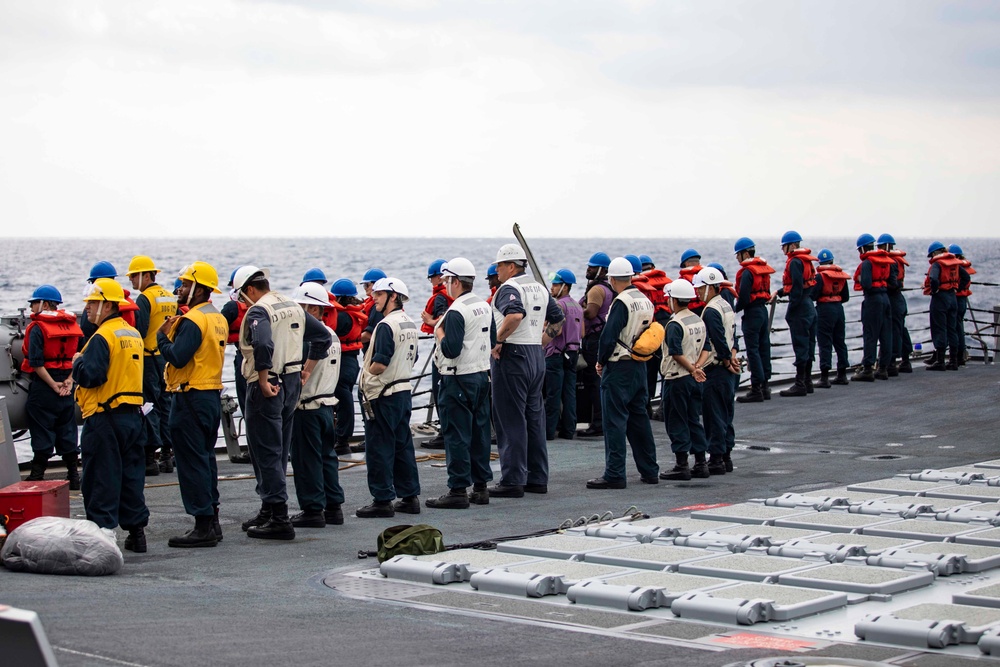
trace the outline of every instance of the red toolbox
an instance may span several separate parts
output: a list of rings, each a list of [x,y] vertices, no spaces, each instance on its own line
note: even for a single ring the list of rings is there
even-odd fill
[[[0,513],[6,517],[6,529],[9,533],[25,522],[41,516],[51,516],[69,518],[69,482],[64,480],[53,480],[51,481],[24,481],[0,488]]]

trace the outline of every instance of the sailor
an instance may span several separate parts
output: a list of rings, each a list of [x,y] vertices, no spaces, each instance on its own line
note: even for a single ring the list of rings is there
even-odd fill
[[[92,266],[87,281],[91,285],[97,278],[108,278],[114,280],[118,277],[116,269],[112,263],[103,259]],[[123,320],[131,326],[135,327],[135,314],[138,309],[135,303],[130,297],[129,289],[122,289],[127,303],[122,304],[119,311]],[[83,334],[83,338],[80,343],[81,347],[87,342],[97,329],[84,317],[80,323]]]
[[[910,360],[913,348],[909,333],[906,326],[907,302],[903,293],[905,273],[909,263],[905,258],[907,252],[895,250],[895,241],[892,235],[883,232],[878,238],[876,242],[878,249],[885,250],[896,263],[896,284],[887,288],[890,304],[892,320],[893,359],[889,369],[889,375],[894,376],[900,373],[912,373],[912,366]]]
[[[686,280],[693,283],[694,278],[702,268],[700,261],[701,257],[699,252],[693,248],[689,248],[682,253],[680,260],[680,269],[679,278]],[[689,304],[688,309],[692,312],[700,316],[705,304],[697,297]]]
[[[33,454],[30,473],[25,481],[43,481],[49,458],[55,453],[61,457],[67,469],[67,478],[71,490],[80,490],[78,435],[72,391],[72,361],[83,333],[74,313],[58,308],[63,301],[60,292],[53,285],[42,285],[35,289],[29,300],[31,314],[22,345],[23,360],[20,369],[31,377],[25,408]]]
[[[805,396],[813,391],[811,372],[815,354],[817,323],[815,306],[811,298],[811,292],[815,282],[815,270],[813,262],[817,261],[809,249],[800,248],[802,238],[796,231],[788,231],[781,237],[781,247],[786,256],[786,263],[782,278],[782,287],[773,295],[772,300],[782,296],[789,298],[785,319],[789,329],[795,359],[796,375],[795,384],[779,392],[782,396]]]
[[[525,492],[547,494],[548,472],[548,459],[545,435],[545,417],[542,395],[544,372],[543,334],[551,340],[561,333],[564,317],[563,312],[545,288],[525,273],[527,255],[518,244],[505,244],[498,251],[496,260],[498,275],[502,282],[492,303],[497,343],[492,352],[491,377],[494,389],[492,399],[501,469],[501,480],[489,489],[491,497],[521,498]]]
[[[373,267],[366,270],[359,285],[365,290],[366,296],[361,305],[363,312],[367,318],[367,324],[361,334],[361,358],[367,351],[372,333],[376,325],[382,318],[382,314],[376,309],[372,293],[372,288],[375,282],[387,276],[381,268]],[[365,443],[363,439],[361,442],[349,445],[348,452],[341,447],[337,452],[340,457],[352,453],[363,453],[365,449]],[[362,424],[366,423],[367,415],[365,410],[361,410]],[[359,386],[357,392],[359,403],[362,399],[362,393]]]
[[[383,318],[376,326],[362,365],[360,387],[363,397],[363,409],[369,411],[365,435],[368,484],[374,502],[356,510],[356,516],[363,518],[392,517],[396,513],[420,514],[420,486],[409,422],[412,408],[412,390],[409,379],[416,360],[419,335],[416,325],[402,309],[409,297],[407,286],[399,278],[388,277],[378,280],[373,287],[373,296],[377,309]]]
[[[584,311],[584,335],[581,345],[581,353],[587,365],[578,371],[578,380],[582,385],[582,407],[591,417],[589,427],[577,431],[577,435],[583,437],[603,437],[600,391],[600,379],[596,372],[596,367],[600,334],[606,320],[608,311],[615,296],[607,281],[607,269],[611,259],[605,252],[596,252],[590,257],[586,271],[587,287],[584,295],[579,302]],[[577,410],[582,409],[579,401]]]
[[[546,438],[551,441],[556,438],[573,440],[576,430],[576,367],[583,334],[583,310],[579,303],[570,296],[571,286],[576,284],[575,274],[567,268],[561,268],[554,273],[549,291],[565,315],[563,328],[559,335],[546,341],[547,336],[543,335],[545,359],[545,392]]]
[[[734,413],[734,385],[732,379],[740,375],[740,366],[736,357],[735,314],[721,293],[724,288],[731,285],[720,271],[710,266],[701,270],[695,277],[694,287],[700,300],[707,303],[701,315],[706,329],[707,343],[695,364],[696,368],[704,369],[706,380],[703,386],[703,421],[709,454],[708,470],[711,475],[722,475],[733,470],[731,455],[734,437],[730,443],[729,433],[732,428]]]
[[[710,476],[706,460],[707,442],[702,420],[703,383],[707,380],[705,370],[695,366],[708,341],[705,324],[702,319],[686,307],[696,296],[693,285],[686,280],[678,279],[666,287],[672,316],[667,326],[661,350],[663,359],[661,370],[664,379],[662,395],[665,402],[664,419],[676,462],[672,470],[659,473],[660,480],[685,481],[693,477],[706,478]],[[694,453],[695,465],[693,471],[688,463],[689,453]]]
[[[857,249],[861,260],[854,274],[854,291],[863,291],[864,297],[861,310],[863,333],[863,366],[851,377],[852,381],[888,380],[893,351],[892,334],[892,312],[887,291],[897,285],[896,277],[897,271],[896,263],[885,250],[875,248],[876,237],[866,233],[857,238]],[[877,360],[878,370],[872,371]]]
[[[342,363],[341,342],[334,330],[325,325],[331,338],[326,357],[317,363],[303,384],[294,418],[291,456],[297,500],[301,511],[289,518],[293,527],[323,528],[327,525],[340,525],[344,523],[343,510],[344,492],[339,482],[339,460],[336,452],[335,407],[341,399],[337,394]],[[292,298],[303,307],[307,317],[322,321],[323,315],[331,309],[328,293],[321,285],[305,281],[295,291]],[[346,402],[353,408],[353,395],[348,387]],[[331,290],[336,291],[336,282]]]
[[[846,373],[849,363],[845,335],[846,322],[843,305],[851,298],[848,283],[851,277],[840,267],[834,263],[834,255],[830,250],[823,248],[818,255],[819,264],[817,268],[816,282],[811,296],[816,303],[817,319],[817,338],[819,350],[821,378],[815,386],[821,388],[831,388],[832,384],[843,385],[849,384]],[[837,353],[836,377],[830,380],[834,348]]]
[[[742,375],[742,360],[736,357],[739,350],[739,337],[734,334],[733,359],[738,371],[730,374],[730,378],[732,385],[732,394],[730,398],[731,415],[727,424],[726,439],[726,450],[727,454],[724,460],[726,472],[734,472],[730,454],[735,447],[735,431],[733,423],[733,419],[735,412],[735,398],[738,391]],[[717,262],[706,264],[706,268],[713,268],[717,270],[728,284],[720,285],[720,297],[734,310],[738,295],[733,285],[728,278],[728,274],[723,266]]]
[[[164,362],[157,347],[156,336],[158,330],[167,319],[177,314],[177,298],[156,282],[156,276],[160,271],[149,256],[134,256],[130,262],[127,273],[133,288],[140,293],[136,300],[137,310],[135,327],[143,338],[144,347],[143,374],[144,403],[152,406],[146,414],[145,425],[146,439],[145,443],[146,469],[147,476],[156,476],[159,472],[173,472],[173,460],[169,429],[167,425],[170,411],[170,396],[165,392],[163,377]],[[156,450],[161,448],[159,465],[156,459]]]
[[[958,344],[957,366],[965,366],[966,354],[966,339],[964,327],[964,321],[968,306],[968,299],[971,294],[971,276],[977,272],[972,266],[971,261],[967,260],[961,247],[955,243],[948,246],[948,252],[952,254],[960,261],[959,272],[959,285],[956,291],[957,311],[957,328],[956,333]]]
[[[236,267],[231,273],[228,284],[229,290],[229,299],[223,305],[220,311],[227,321],[228,325],[228,331],[227,344],[231,344],[235,347],[234,364],[234,375],[236,391],[241,414],[246,415],[246,391],[247,385],[242,373],[242,365],[243,359],[239,344],[239,334],[243,319],[247,310],[248,306],[239,296],[239,292],[233,288],[233,283],[236,273],[240,267]],[[248,455],[246,461],[241,461],[249,463]]]
[[[326,323],[337,335],[340,343],[340,356],[339,377],[336,388],[336,447],[338,455],[350,453],[350,439],[353,435],[355,426],[354,409],[354,390],[360,369],[359,354],[362,348],[362,333],[368,322],[368,318],[364,311],[363,303],[357,298],[358,294],[356,286],[350,279],[342,278],[334,282],[330,289],[331,303],[325,314],[334,313],[335,317],[331,318],[327,314]]]
[[[168,424],[175,453],[178,481],[185,512],[195,518],[195,527],[183,535],[171,537],[167,546],[184,548],[213,547],[223,538],[218,516],[219,508],[218,474],[215,450],[221,416],[221,395],[225,349],[229,328],[227,321],[211,302],[211,295],[218,292],[218,275],[214,267],[202,261],[196,261],[182,271],[178,302],[187,308],[183,315],[171,317],[164,321],[157,333],[157,346],[165,362],[164,377],[167,391],[174,395]]]
[[[668,299],[664,289],[671,281],[665,272],[656,268],[651,256],[642,254],[639,256],[641,271],[638,275],[634,276],[632,282],[654,305],[654,320],[665,327],[670,318],[671,314],[669,310]],[[647,391],[650,397],[654,396],[658,379],[661,360],[658,355],[654,355],[646,364]]]
[[[422,322],[420,329],[422,333],[433,334],[435,326],[450,305],[452,300],[444,284],[441,268],[446,261],[442,259],[436,259],[428,267],[428,279],[432,286],[432,293],[426,304],[421,316]],[[445,449],[444,437],[440,432],[435,436],[421,444],[421,448],[428,449]],[[432,401],[436,406],[438,394],[440,375],[437,370],[436,366],[432,366],[431,383],[431,391]],[[440,409],[438,415],[440,419]]]
[[[314,283],[319,285],[324,286],[329,282],[323,270],[317,267],[314,267],[307,270],[304,274],[300,283],[300,286],[308,282]]]
[[[292,540],[296,535],[288,517],[286,478],[294,415],[299,402],[303,374],[307,379],[317,362],[325,357],[332,338],[320,321],[307,317],[299,304],[270,289],[269,270],[246,264],[234,275],[234,287],[249,307],[241,325],[239,343],[244,359],[242,372],[247,381],[247,438],[262,505],[257,515],[240,526],[252,538]],[[304,361],[303,349],[309,350]]]
[[[658,484],[659,467],[656,460],[655,444],[647,411],[648,391],[646,382],[645,359],[637,360],[633,348],[654,322],[654,305],[631,283],[637,269],[624,257],[617,257],[609,263],[608,274],[610,284],[616,296],[609,310],[606,323],[601,333],[597,369],[601,379],[602,411],[605,429],[605,468],[602,476],[588,481],[585,486],[589,489],[626,489],[626,439],[631,447],[635,463],[643,483]]]
[[[121,318],[119,309],[125,298],[122,286],[112,279],[100,278],[95,280],[86,301],[86,318],[98,328],[82,350],[74,355],[72,375],[77,388],[75,394],[84,422],[80,440],[83,470],[81,485],[86,517],[102,528],[113,529],[119,525],[128,532],[124,545],[124,549],[139,553],[148,551],[144,529],[148,522],[149,512],[144,499],[144,482],[143,422],[140,410],[143,400],[143,338]]]
[[[496,341],[496,330],[490,306],[472,291],[476,276],[475,266],[467,258],[457,257],[447,262],[442,268],[444,283],[453,302],[435,327],[436,344],[434,362],[441,376],[439,395],[441,430],[445,442],[448,474],[448,493],[425,501],[427,508],[466,509],[471,504],[489,504],[487,485],[493,478],[490,462],[491,441],[489,379],[490,352]]]
[[[923,294],[931,296],[930,309],[930,327],[934,350],[931,362],[925,369],[933,371],[958,370],[958,334],[957,315],[958,307],[956,293],[960,286],[960,273],[961,261],[948,251],[942,243],[935,241],[928,248],[929,268],[924,282]],[[951,352],[946,364],[946,350]]]
[[[486,302],[491,304],[494,295],[500,285],[500,281],[497,275],[496,264],[494,263],[488,267],[486,279],[490,290],[490,295],[486,300]]]
[[[751,383],[751,387],[748,393],[735,399],[741,403],[762,402],[770,398],[769,380],[771,376],[771,364],[769,318],[767,307],[771,298],[770,277],[775,271],[764,259],[755,256],[755,244],[750,238],[742,237],[735,242],[734,251],[740,267],[736,275],[737,300],[733,312],[742,312],[741,327]]]

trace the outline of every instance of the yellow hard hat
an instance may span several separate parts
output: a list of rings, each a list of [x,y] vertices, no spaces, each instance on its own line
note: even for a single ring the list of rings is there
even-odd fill
[[[222,293],[218,288],[218,274],[214,267],[203,261],[196,261],[184,268],[180,275],[180,279],[189,281],[209,288],[215,293]]]
[[[127,303],[122,286],[115,280],[108,278],[98,278],[90,287],[90,292],[84,297],[84,301],[105,301],[117,303]]]
[[[128,275],[139,273],[153,272],[155,273],[160,271],[155,266],[153,260],[147,256],[136,256],[131,259],[128,267],[127,274]]]

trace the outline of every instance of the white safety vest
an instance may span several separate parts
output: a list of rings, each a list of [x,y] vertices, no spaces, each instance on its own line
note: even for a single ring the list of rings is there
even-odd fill
[[[513,333],[509,335],[504,342],[513,344],[528,345],[541,345],[544,326],[550,293],[540,284],[526,274],[521,274],[510,279],[501,286],[510,286],[515,288],[518,292],[525,310],[525,315]],[[495,324],[498,331],[504,318],[503,314],[497,307],[497,299],[495,294],[492,302]]]
[[[729,350],[733,350],[735,339],[735,314],[732,308],[720,295],[717,295],[706,304],[706,308],[710,308],[717,311],[720,315],[723,323],[727,345]],[[714,344],[711,349],[704,365],[707,366],[716,363],[717,355]]]
[[[409,380],[416,360],[419,332],[414,322],[401,310],[394,310],[376,325],[368,348],[365,352],[360,382],[361,389],[367,400],[373,400],[396,393],[412,390]],[[376,342],[379,336],[392,335],[395,345],[393,356],[383,374],[375,375],[368,371],[376,346]]]
[[[314,410],[326,405],[334,406],[339,402],[334,396],[340,373],[341,347],[339,338],[333,330],[327,326],[332,339],[325,358],[318,361],[301,390],[299,404],[296,409],[307,410]]]
[[[706,336],[706,328],[702,319],[696,314],[685,308],[673,315],[668,323],[667,331],[669,331],[669,324],[675,322],[681,326],[683,333],[682,347],[683,355],[692,364],[696,363],[703,349]],[[661,349],[663,359],[660,368],[661,373],[666,381],[690,375],[689,371],[674,360],[668,349],[667,337],[665,336]]]
[[[439,344],[435,349],[434,363],[441,375],[465,375],[490,370],[490,340],[491,310],[489,304],[475,294],[469,292],[455,299],[443,317],[438,321],[436,328],[442,326],[450,311],[454,311],[464,318],[464,329],[462,349],[458,357],[449,359],[443,354]]]
[[[627,309],[628,319],[626,324],[618,335],[618,341],[608,361],[613,362],[623,359],[631,359],[631,352],[621,344],[623,342],[630,346],[636,341],[641,334],[653,322],[654,307],[651,301],[641,292],[636,288],[626,288],[617,295],[614,300],[622,303]]]
[[[268,292],[249,308],[260,307],[266,311],[269,316],[273,346],[271,372],[278,374],[300,371],[303,363],[303,344],[305,325],[305,313],[300,305],[275,292]],[[249,318],[245,316],[241,324],[239,341],[240,349],[244,357],[242,372],[247,382],[257,382],[258,373],[255,367],[253,346],[250,344],[248,326]]]

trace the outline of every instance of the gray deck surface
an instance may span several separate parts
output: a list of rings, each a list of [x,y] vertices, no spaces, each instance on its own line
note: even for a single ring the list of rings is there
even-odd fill
[[[583,482],[603,472],[602,440],[550,442],[551,477],[548,495],[527,495],[523,500],[493,499],[489,505],[462,511],[424,510],[420,516],[398,515],[395,519],[363,520],[349,516],[344,526],[300,530],[294,542],[248,540],[237,525],[258,509],[251,469],[220,459],[220,475],[247,474],[251,479],[220,482],[225,540],[216,549],[170,550],[166,538],[190,528],[172,474],[151,478],[146,498],[151,510],[148,555],[127,554],[122,574],[96,579],[17,574],[0,569],[0,603],[38,611],[61,665],[512,665],[723,664],[781,653],[771,647],[710,652],[686,640],[712,631],[696,624],[666,623],[644,629],[640,636],[677,638],[674,646],[559,628],[558,619],[502,622],[467,609],[459,613],[355,599],[323,585],[325,575],[377,566],[377,561],[358,561],[358,549],[374,549],[377,533],[392,524],[426,522],[441,529],[448,544],[552,528],[566,519],[612,511],[619,515],[632,504],[653,517],[696,504],[731,503],[886,478],[898,473],[953,466],[997,458],[1000,448],[996,427],[1000,373],[976,362],[956,373],[926,373],[918,363],[913,374],[887,381],[821,390],[806,398],[776,398],[764,404],[737,405],[737,473],[705,480],[644,486],[629,460],[629,487],[623,490],[587,491]],[[824,648],[821,654],[912,661],[914,650],[855,646]],[[369,502],[364,466],[341,473],[350,509]],[[420,462],[422,499],[445,492],[445,469]],[[662,467],[673,465],[662,424],[654,424]],[[74,494],[71,511],[82,514],[79,493]],[[882,454],[901,458],[870,460]]]

